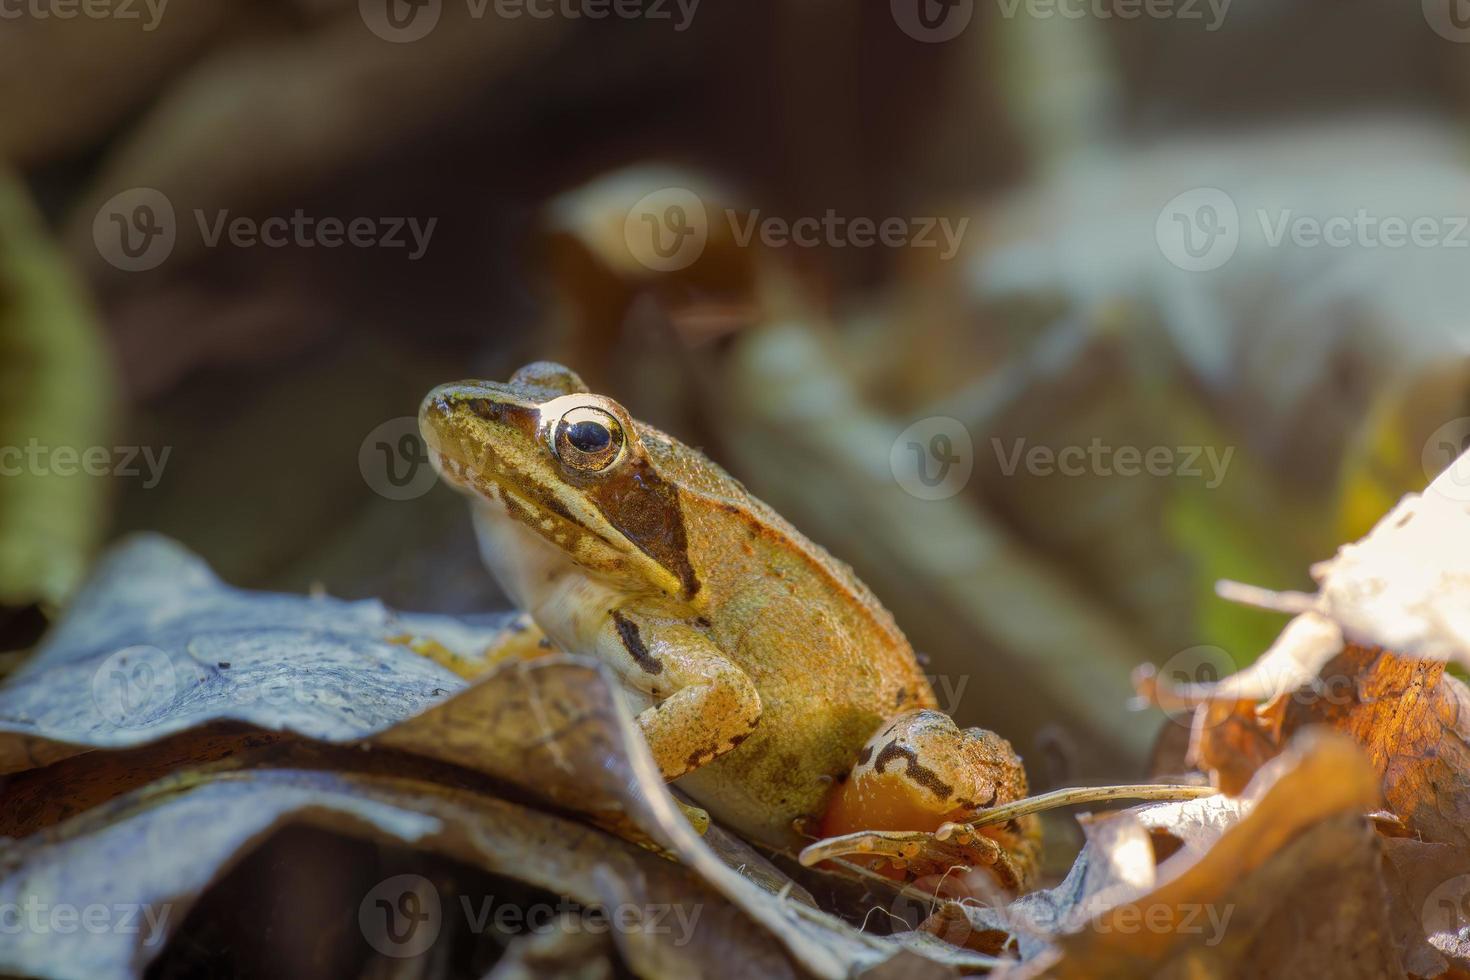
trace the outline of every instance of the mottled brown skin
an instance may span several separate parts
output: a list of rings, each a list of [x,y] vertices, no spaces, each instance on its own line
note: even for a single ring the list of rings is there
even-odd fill
[[[808,540],[702,454],[633,419],[614,401],[588,392],[576,375],[562,366],[542,362],[520,369],[507,385],[476,380],[438,387],[424,399],[419,420],[440,475],[471,496],[486,562],[510,594],[558,647],[604,659],[621,679],[639,713],[638,720],[660,769],[723,822],[753,838],[786,849],[803,843],[796,826],[816,826],[834,786],[845,782],[866,741],[885,725],[936,705],[934,694],[897,624],[849,569]],[[935,812],[954,813],[958,788],[981,794],[974,773],[955,773],[965,754],[938,754],[907,773],[925,773],[951,789]],[[1008,771],[1020,772],[1019,762],[1003,742]]]

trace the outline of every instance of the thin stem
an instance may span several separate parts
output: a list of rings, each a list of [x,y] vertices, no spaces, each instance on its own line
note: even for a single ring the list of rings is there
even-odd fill
[[[1106,786],[1065,788],[1025,798],[1006,804],[979,810],[970,818],[960,823],[943,824],[936,835],[941,840],[945,839],[958,827],[979,827],[1008,821],[1025,815],[1077,804],[1104,802],[1122,799],[1150,801],[1173,801],[1195,799],[1216,795],[1221,791],[1214,787],[1189,784],[1126,784]]]

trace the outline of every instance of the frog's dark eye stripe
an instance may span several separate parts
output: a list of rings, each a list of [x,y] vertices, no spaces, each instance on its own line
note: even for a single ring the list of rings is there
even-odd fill
[[[621,458],[625,437],[621,426],[613,415],[599,408],[585,406],[571,409],[556,424],[553,439],[555,452],[558,458],[572,470],[584,473],[595,473],[608,469]]]

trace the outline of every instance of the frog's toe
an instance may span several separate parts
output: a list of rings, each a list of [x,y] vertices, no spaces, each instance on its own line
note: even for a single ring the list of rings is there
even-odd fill
[[[866,866],[887,877],[905,881],[983,869],[1006,891],[1014,894],[1025,890],[1031,881],[1035,855],[1025,840],[1008,840],[962,826],[949,828],[948,837],[925,831],[864,831],[818,841],[802,851],[799,859],[805,866],[840,858]]]
[[[711,822],[710,813],[699,807],[676,799],[675,801],[682,813],[694,829],[702,836],[707,832]]]

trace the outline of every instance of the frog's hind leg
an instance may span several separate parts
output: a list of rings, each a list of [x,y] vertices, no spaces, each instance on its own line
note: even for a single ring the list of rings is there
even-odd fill
[[[1008,824],[957,833],[951,828],[942,839],[935,832],[949,824],[961,824],[976,811],[1027,796],[1024,769],[1008,742],[992,732],[976,728],[962,730],[944,713],[926,709],[907,713],[889,722],[865,745],[848,779],[836,789],[819,826],[824,839],[806,850],[803,861],[842,856],[853,858],[895,878],[915,878],[960,867],[986,867],[1008,891],[1022,890],[1033,875],[1038,854],[1035,817],[1025,817]]]

